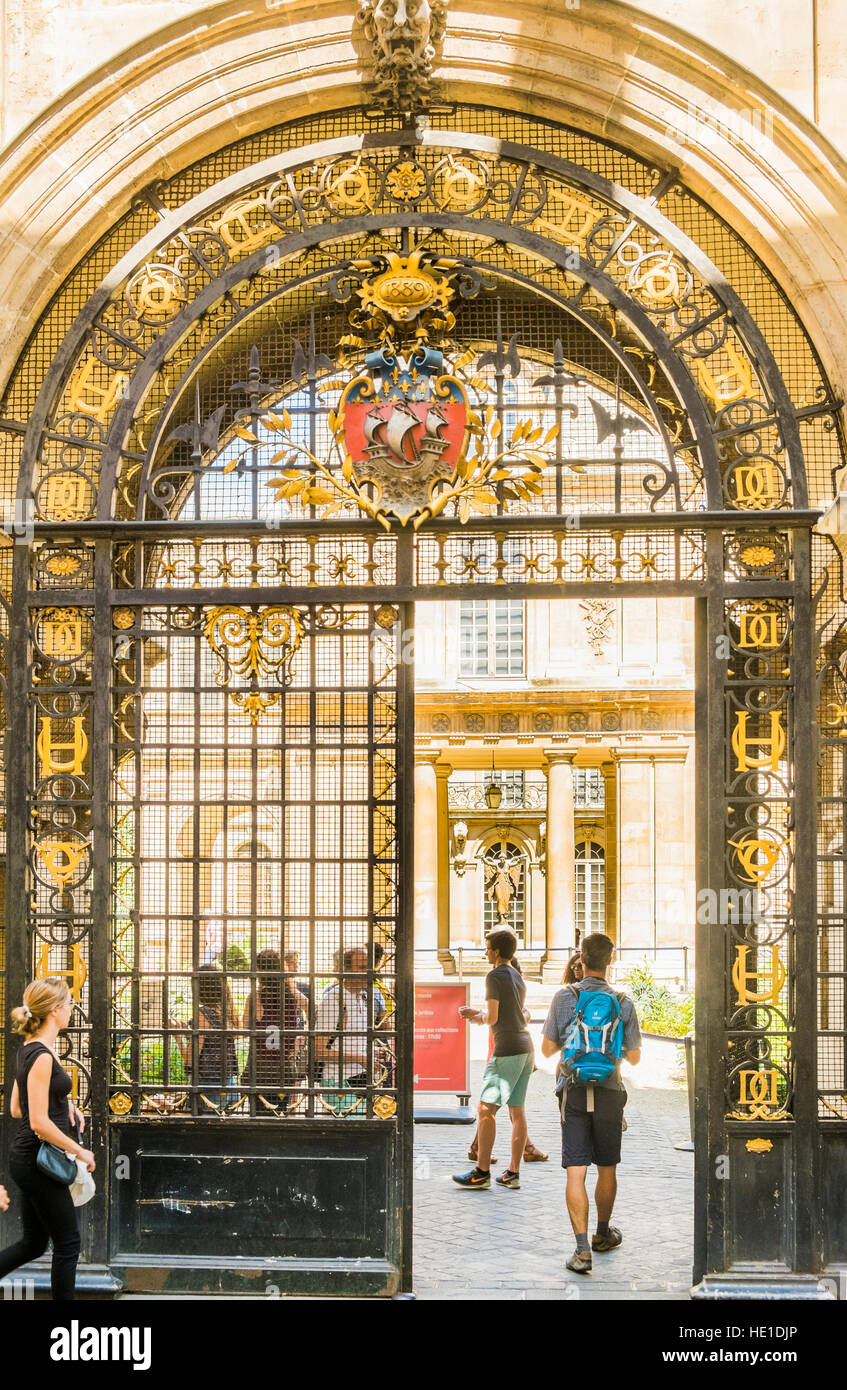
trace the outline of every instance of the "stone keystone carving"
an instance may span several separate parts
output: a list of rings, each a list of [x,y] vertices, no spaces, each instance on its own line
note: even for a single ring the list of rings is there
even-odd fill
[[[361,0],[358,19],[372,48],[374,70],[371,80],[373,95],[378,103],[403,112],[421,111],[433,94],[432,69],[437,45],[445,33],[447,0]]]

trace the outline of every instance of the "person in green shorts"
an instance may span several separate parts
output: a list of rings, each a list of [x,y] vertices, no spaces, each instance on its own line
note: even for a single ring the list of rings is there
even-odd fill
[[[493,931],[487,938],[486,953],[491,969],[486,977],[486,1010],[477,1010],[464,1005],[459,1013],[471,1021],[491,1028],[494,1035],[494,1050],[484,1073],[479,1106],[478,1155],[476,1167],[466,1173],[453,1176],[453,1181],[463,1188],[481,1189],[490,1188],[490,1165],[496,1130],[496,1114],[501,1105],[508,1105],[512,1124],[511,1165],[496,1180],[498,1186],[515,1189],[520,1187],[519,1170],[527,1139],[525,1103],[528,1084],[534,1068],[533,1044],[526,1026],[530,1015],[524,1008],[526,986],[521,975],[509,965],[517,950],[517,938],[510,929]]]

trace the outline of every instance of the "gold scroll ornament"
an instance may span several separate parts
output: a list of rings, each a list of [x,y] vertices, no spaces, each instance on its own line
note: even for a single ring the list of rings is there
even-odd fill
[[[742,876],[749,882],[760,885],[773,869],[787,843],[785,837],[776,837],[770,832],[766,835],[758,834],[752,829],[728,842],[735,850]]]
[[[68,970],[61,970],[50,966],[49,958],[50,946],[45,944],[41,949],[35,972],[37,978],[52,977],[67,977],[70,982],[70,990],[71,996],[76,1003],[80,1002],[83,987],[87,978],[87,967],[82,955],[82,944],[76,944],[70,947],[72,963],[72,968]]]
[[[76,843],[58,839],[37,842],[34,848],[42,863],[46,872],[58,885],[60,889],[64,891],[73,878],[90,848],[90,844],[86,842]]]
[[[787,1113],[780,1104],[778,1097],[778,1079],[780,1074],[776,1068],[771,1068],[765,1071],[751,1069],[738,1072],[740,1087],[738,1106],[746,1108],[733,1111],[730,1117],[745,1120],[787,1118]]]
[[[763,459],[737,465],[731,475],[735,488],[734,502],[739,507],[755,510],[768,508],[777,504],[782,496],[782,490],[775,465],[769,460]]]
[[[780,957],[778,944],[768,948],[751,946],[743,944],[736,946],[736,959],[732,968],[732,982],[737,994],[737,1004],[741,1006],[752,1004],[776,1004],[787,977],[787,971]],[[766,970],[748,970],[747,965],[747,952],[752,949],[757,951],[769,949],[771,956],[770,968]],[[746,983],[751,980],[758,981],[770,981],[769,987],[762,990],[750,989]]]
[[[43,639],[39,643],[46,656],[62,660],[83,654],[83,619],[81,613],[74,609],[49,609],[46,614],[43,623]]]
[[[747,735],[748,711],[736,711],[736,725],[731,736],[731,745],[736,757],[736,771],[743,772],[751,770],[767,768],[772,771],[778,771],[780,759],[785,752],[786,742],[786,735],[781,723],[781,712],[773,709],[770,713],[770,734]],[[767,754],[757,757],[750,756],[747,749],[752,745],[759,745],[770,749]]]
[[[61,721],[51,718],[44,718],[37,741],[37,750],[42,766],[42,775],[46,777],[53,774],[64,773],[76,776],[81,775],[88,748],[88,739],[85,730],[85,716],[77,715],[68,720]],[[73,733],[70,739],[56,735],[54,726],[60,722],[70,722],[73,727]]]
[[[697,362],[697,375],[700,388],[707,397],[717,412],[724,407],[750,395],[752,391],[752,369],[749,362],[737,352],[731,344],[726,344],[725,351],[730,361],[730,366],[722,370],[712,371],[704,359]]]
[[[739,616],[739,647],[746,649],[773,649],[779,644],[778,626],[779,610],[772,608],[765,604],[755,604]]]
[[[69,404],[72,411],[88,415],[103,424],[122,397],[131,378],[127,372],[115,371],[104,385],[94,380],[94,372],[101,370],[95,358],[90,357],[82,365],[71,382],[69,389]]]

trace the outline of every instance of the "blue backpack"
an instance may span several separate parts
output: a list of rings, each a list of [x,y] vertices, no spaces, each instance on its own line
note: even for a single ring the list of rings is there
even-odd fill
[[[621,1006],[617,994],[604,990],[578,990],[576,1011],[567,1031],[562,1050],[562,1066],[569,1080],[578,1084],[590,1084],[604,1081],[611,1075],[622,1055],[623,1023]]]

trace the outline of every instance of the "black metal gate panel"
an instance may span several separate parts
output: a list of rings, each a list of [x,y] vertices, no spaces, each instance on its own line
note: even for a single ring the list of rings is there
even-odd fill
[[[88,784],[95,611],[78,608],[36,610],[32,675],[35,757],[69,769],[39,780],[32,858],[40,973],[69,973],[77,1007],[66,1047],[74,1074],[91,1075],[91,990],[106,982],[91,964],[92,874],[102,865],[109,885],[109,1134],[105,1153],[111,1273],[129,1284],[173,1288],[254,1289],[262,1285],[327,1292],[387,1293],[404,1282],[403,1116],[408,1107],[405,1036],[396,1021],[407,1020],[408,903],[399,875],[406,726],[400,707],[401,612],[397,606],[366,604],[134,606],[126,591],[107,612],[111,694],[110,819],[93,825]]]

